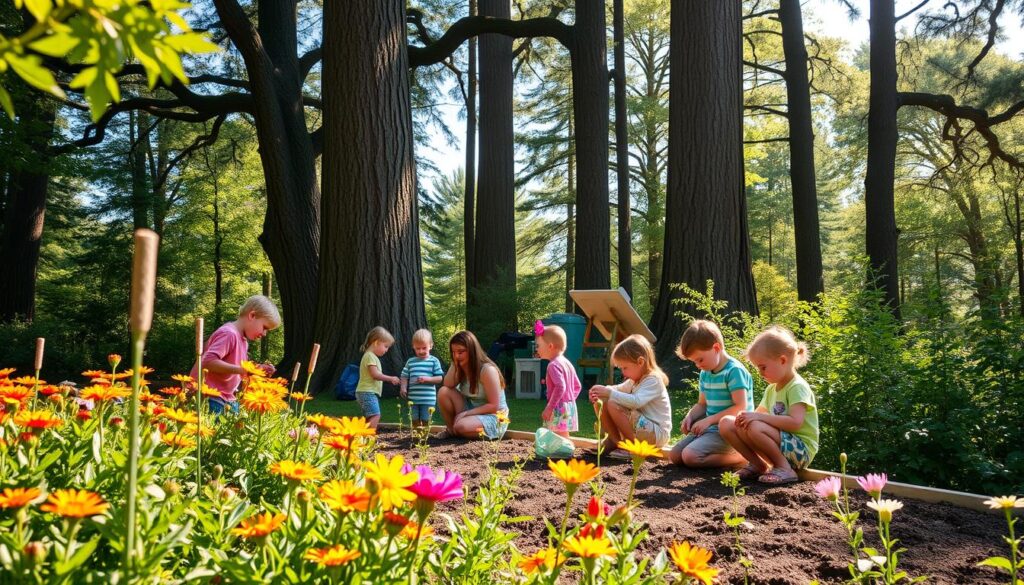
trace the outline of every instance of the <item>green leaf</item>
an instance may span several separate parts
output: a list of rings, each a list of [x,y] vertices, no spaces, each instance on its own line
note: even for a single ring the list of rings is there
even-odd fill
[[[44,21],[52,9],[52,0],[25,0],[25,6],[37,21]]]
[[[33,55],[21,56],[8,52],[5,56],[6,61],[22,79],[34,87],[58,97],[62,98],[66,96],[58,85],[51,72],[41,64],[41,57]]]
[[[218,52],[220,50],[218,46],[208,41],[206,33],[200,33],[191,32],[172,36],[170,36],[164,39],[164,44],[173,49],[180,54],[185,53],[198,54]]]
[[[104,79],[106,88],[110,95],[113,102],[120,102],[120,90],[116,78],[108,71],[104,73]]]
[[[10,95],[3,86],[0,86],[0,104],[9,117],[13,120],[15,117],[15,112],[13,102]]]
[[[1008,572],[1012,571],[1011,561],[1004,557],[990,557],[978,563],[978,566],[988,566],[1002,569]]]
[[[65,33],[60,32],[56,32],[52,34],[34,42],[29,45],[32,50],[45,55],[63,58],[79,43],[79,39]]]
[[[94,79],[94,81],[85,88],[85,96],[89,104],[91,115],[93,122],[97,122],[102,116],[106,110],[111,97],[109,94],[105,84],[102,80]]]

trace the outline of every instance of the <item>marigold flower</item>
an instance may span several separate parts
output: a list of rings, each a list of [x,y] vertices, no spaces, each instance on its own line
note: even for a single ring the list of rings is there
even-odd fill
[[[240,365],[246,373],[250,376],[262,378],[266,377],[267,375],[266,371],[259,365],[249,360],[243,360]]]
[[[331,509],[343,513],[349,513],[355,511],[364,512],[368,511],[371,495],[369,491],[349,480],[333,480],[321,485],[318,491],[321,498]]]
[[[868,474],[865,476],[857,478],[857,482],[862,489],[871,495],[876,500],[880,498],[881,493],[887,482],[887,475],[884,473],[880,474]]]
[[[46,502],[39,508],[45,512],[50,512],[67,518],[83,518],[103,514],[109,506],[98,494],[87,490],[65,489],[60,489],[51,493]]]
[[[200,428],[198,424],[187,424],[180,430],[184,434],[194,436],[198,434],[203,438],[207,438],[212,437],[215,433],[215,429],[208,425],[204,425]]]
[[[617,554],[615,549],[610,540],[605,537],[597,538],[589,536],[574,536],[567,539],[564,544],[565,548],[570,552],[580,557],[594,559],[606,556],[614,556]]]
[[[322,444],[330,448],[340,451],[348,450],[350,446],[350,439],[337,435],[331,434],[325,436],[322,440]]]
[[[157,391],[165,395],[172,397],[182,394],[182,389],[178,386],[170,386],[166,387],[160,388]]]
[[[549,570],[555,567],[556,557],[560,562],[564,561],[564,557],[560,557],[554,548],[549,547],[540,550],[533,554],[524,558],[518,563],[518,567],[526,573],[530,574],[542,568]]]
[[[174,448],[185,448],[190,449],[196,446],[196,441],[181,433],[176,433],[172,432],[170,433],[166,433],[161,436],[161,441],[165,444]]]
[[[400,454],[390,459],[378,453],[374,461],[364,463],[363,466],[366,472],[366,480],[369,484],[371,493],[380,501],[381,507],[385,511],[402,506],[404,502],[416,499],[416,494],[407,489],[419,479],[418,473],[414,471],[404,472],[404,459]]]
[[[131,390],[126,388],[101,385],[95,385],[84,388],[79,395],[80,399],[95,401],[106,401],[118,399],[123,399],[131,396]]]
[[[268,413],[277,412],[288,409],[288,405],[281,398],[277,393],[262,389],[250,389],[241,396],[240,401],[243,407],[250,411],[264,414]]]
[[[1024,498],[1019,498],[1016,496],[995,496],[983,502],[993,510],[997,509],[1001,509],[1024,508]]]
[[[276,530],[282,525],[286,518],[285,514],[272,514],[268,512],[262,514],[258,514],[242,521],[237,528],[232,529],[232,534],[249,539],[256,539],[265,537]]]
[[[496,419],[499,424],[510,424],[510,420],[506,412],[502,411],[498,411],[496,414]]]
[[[118,367],[122,360],[122,356],[115,353],[107,355],[108,363],[113,370]]]
[[[207,385],[204,383],[201,390],[201,395],[210,398],[220,398],[221,396],[220,391]]]
[[[14,368],[3,368],[1,369],[0,370],[0,379],[4,379],[8,378],[10,374],[14,373],[17,370]]]
[[[0,509],[21,508],[31,503],[41,495],[41,491],[33,487],[31,488],[5,488],[0,494]]]
[[[331,432],[342,436],[348,438],[372,436],[376,433],[375,429],[369,426],[365,417],[351,417],[343,416],[336,420],[336,426],[331,426]]]
[[[142,403],[158,403],[163,401],[166,399],[164,397],[157,394],[153,394],[148,390],[141,390],[139,394],[139,401]]]
[[[634,459],[645,459],[649,457],[661,458],[664,456],[661,449],[643,440],[634,439],[632,440],[621,441],[617,443],[618,447],[630,453]]]
[[[888,523],[891,522],[893,512],[902,509],[903,505],[901,501],[887,499],[871,500],[867,505],[878,512],[880,520],[884,523]]]
[[[62,388],[60,386],[52,385],[45,385],[40,387],[39,387],[38,391],[41,395],[46,396],[53,396],[58,394],[62,392]]]
[[[548,463],[550,469],[557,479],[566,484],[576,485],[587,482],[595,478],[599,474],[600,470],[593,464],[575,459],[567,461],[563,460],[554,461],[549,458]]]
[[[86,370],[81,373],[83,377],[92,378],[99,378],[108,376],[107,372],[100,370]]]
[[[171,377],[172,380],[177,381],[181,383],[195,383],[195,381],[190,375],[178,374],[173,374]]]
[[[720,570],[709,566],[708,561],[712,558],[712,553],[705,549],[692,545],[688,542],[679,543],[673,542],[668,552],[678,569],[686,576],[697,580],[706,585],[711,585]]]
[[[180,424],[196,424],[199,422],[198,415],[194,412],[181,409],[167,408],[161,415],[162,417]]]
[[[290,398],[298,402],[303,402],[308,401],[313,399],[313,397],[307,394],[300,392],[294,392],[290,394]]]
[[[401,536],[409,540],[414,540],[417,536],[417,531],[419,531],[419,538],[427,538],[434,534],[434,529],[427,525],[421,525],[414,521],[410,520],[402,529],[399,534]]]
[[[331,417],[321,414],[306,415],[306,421],[311,424],[315,425],[322,430],[327,429],[331,426],[337,423]]]
[[[350,550],[339,544],[329,548],[307,550],[304,556],[306,560],[316,563],[322,567],[332,567],[344,565],[362,555],[358,550]]]
[[[284,460],[273,463],[270,467],[270,472],[279,475],[296,482],[317,480],[322,478],[322,474],[318,468],[304,462],[297,462],[289,460]]]
[[[819,481],[814,487],[817,494],[821,497],[830,501],[836,501],[841,489],[841,483],[838,477],[830,476]]]
[[[23,376],[10,380],[14,383],[26,386],[33,386],[37,384],[42,385],[46,384],[45,380],[38,379],[33,376]]]
[[[27,401],[32,396],[32,389],[28,387],[18,385],[0,386],[0,403],[19,405]]]
[[[21,410],[15,414],[13,420],[15,425],[33,430],[33,431],[59,427],[65,422],[51,411],[43,411]]]

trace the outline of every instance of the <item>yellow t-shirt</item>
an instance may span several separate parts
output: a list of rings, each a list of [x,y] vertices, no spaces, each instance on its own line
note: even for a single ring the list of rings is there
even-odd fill
[[[806,404],[806,413],[801,427],[791,434],[801,438],[808,450],[809,457],[813,459],[819,447],[819,425],[815,397],[809,385],[800,375],[796,374],[781,390],[776,390],[775,384],[768,385],[759,406],[765,408],[769,414],[780,415],[789,415],[791,406],[798,403]]]
[[[369,370],[369,366],[375,366],[379,374],[382,370],[380,360],[371,350],[364,353],[359,365],[359,380],[356,388],[356,392],[362,392],[373,393],[381,397],[383,384],[382,381],[377,380],[372,377]]]

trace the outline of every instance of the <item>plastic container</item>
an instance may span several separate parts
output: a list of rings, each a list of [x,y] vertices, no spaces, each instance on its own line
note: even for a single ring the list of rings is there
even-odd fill
[[[586,318],[580,315],[568,313],[556,313],[541,320],[546,325],[556,325],[560,327],[565,331],[567,338],[567,346],[564,355],[573,365],[579,371],[578,361],[582,355],[583,345],[583,338],[586,331]]]

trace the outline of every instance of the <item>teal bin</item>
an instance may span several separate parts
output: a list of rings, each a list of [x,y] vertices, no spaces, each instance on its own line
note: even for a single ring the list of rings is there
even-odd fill
[[[576,314],[566,313],[555,313],[541,320],[546,325],[556,325],[562,328],[566,332],[567,340],[567,346],[564,355],[576,368],[578,373],[581,372],[577,362],[581,357],[583,349],[583,340],[586,330],[587,319],[582,316]]]

